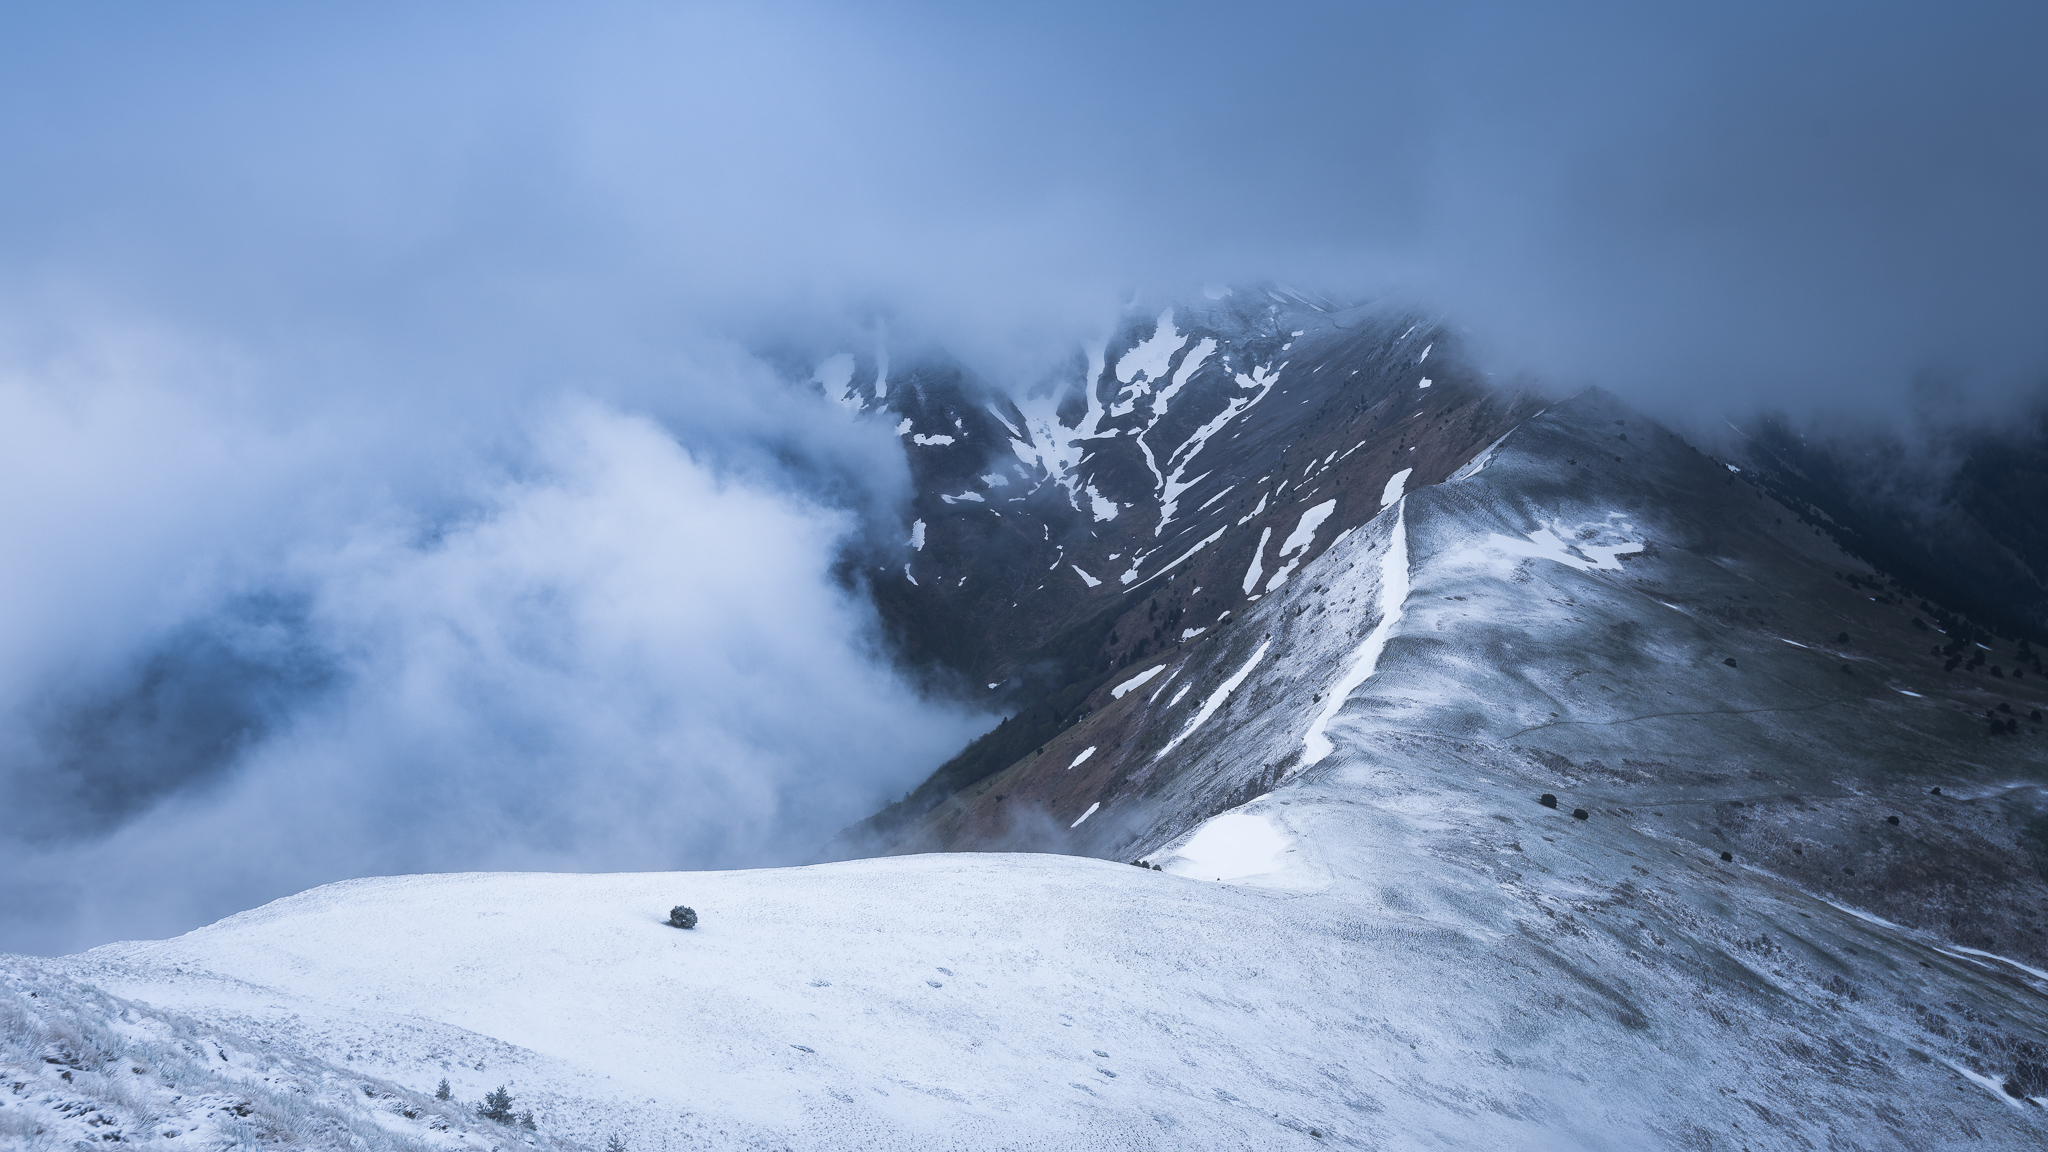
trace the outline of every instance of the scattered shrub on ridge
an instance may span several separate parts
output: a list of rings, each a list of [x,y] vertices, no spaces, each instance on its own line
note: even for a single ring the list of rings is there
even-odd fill
[[[511,1109],[512,1100],[506,1087],[502,1085],[498,1089],[488,1094],[476,1109],[479,1116],[501,1123],[507,1123],[513,1121],[515,1117]]]

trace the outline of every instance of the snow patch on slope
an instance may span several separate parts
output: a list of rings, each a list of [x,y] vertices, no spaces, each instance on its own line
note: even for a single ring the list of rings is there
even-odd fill
[[[1288,857],[1298,851],[1293,840],[1267,816],[1234,809],[1214,816],[1197,827],[1162,864],[1162,871],[1192,879],[1217,882],[1248,881],[1258,886],[1295,886],[1299,884],[1273,884],[1277,880],[1300,880],[1285,875],[1294,863]]]
[[[1352,693],[1376,672],[1377,663],[1394,629],[1399,624],[1410,585],[1404,501],[1396,505],[1396,518],[1381,563],[1379,605],[1380,619],[1372,631],[1354,652],[1346,671],[1325,693],[1322,707],[1304,735],[1304,752],[1300,767],[1307,767],[1324,759],[1335,748],[1326,734],[1328,725]]]
[[[1263,642],[1246,663],[1207,698],[1197,713],[1173,739],[1155,756],[1155,760],[1163,758],[1211,717],[1244,681],[1261,661],[1270,647],[1271,640]]]
[[[1296,529],[1285,539],[1277,557],[1288,562],[1277,571],[1264,588],[1269,593],[1282,586],[1307,555],[1306,550],[1312,542],[1315,533],[1334,510],[1336,501],[1332,499],[1307,509],[1299,520]]]
[[[1165,669],[1165,665],[1161,664],[1142,672],[1136,676],[1117,685],[1111,691],[1112,698],[1118,699],[1147,683]]]
[[[1602,544],[1593,542],[1600,537],[1633,531],[1632,525],[1618,521],[1620,514],[1611,514],[1607,522],[1581,525],[1574,529],[1564,529],[1559,521],[1548,523],[1519,539],[1496,533],[1489,534],[1482,548],[1512,556],[1550,560],[1581,571],[1592,570],[1620,571],[1619,557],[1643,552],[1646,544],[1625,537],[1618,543]]]
[[[1243,592],[1249,596],[1258,584],[1263,574],[1263,553],[1273,531],[1268,525],[1262,532],[1259,543],[1254,553],[1243,582]]]
[[[1380,498],[1380,507],[1384,509],[1397,501],[1404,495],[1406,482],[1413,472],[1413,468],[1404,468],[1388,479]]]
[[[1167,464],[1175,470],[1167,478],[1162,491],[1161,518],[1154,535],[1159,536],[1174,516],[1180,495],[1203,477],[1187,480],[1186,475],[1207,442],[1233,420],[1256,405],[1268,395],[1278,380],[1284,364],[1269,371],[1263,367],[1255,367],[1250,374],[1237,374],[1236,381],[1240,390],[1252,390],[1251,395],[1232,398],[1220,413],[1195,431],[1190,438],[1168,455]]]

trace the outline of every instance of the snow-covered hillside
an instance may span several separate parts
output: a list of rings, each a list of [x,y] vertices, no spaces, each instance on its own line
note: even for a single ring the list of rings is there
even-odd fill
[[[566,1150],[576,1147],[525,1125],[523,1113],[492,1119],[480,1116],[472,1104],[432,1091],[413,1091],[349,1067],[330,1052],[257,1038],[222,1023],[213,1013],[192,1017],[124,999],[71,979],[57,965],[22,957],[7,957],[0,967],[0,1147],[39,1150],[120,1145],[193,1149],[274,1147],[391,1149],[411,1152],[511,1146]]]
[[[1263,465],[1309,431],[1287,424],[1222,453],[1218,465],[1271,481],[1245,511],[1193,517],[1187,531],[1216,536],[1199,565],[1072,593],[1099,599],[1115,649],[1020,755],[891,825],[897,857],[711,874],[415,876],[331,884],[170,941],[120,944],[57,960],[8,959],[12,1036],[0,1131],[61,1148],[116,1119],[123,1141],[170,1148],[234,1143],[233,1092],[279,1142],[309,1146],[858,1149],[1672,1148],[1691,1149],[2033,1147],[2048,1134],[2048,680],[2031,650],[1920,604],[1731,470],[1598,392],[1544,409],[1432,409],[1412,467],[1399,420],[1343,475],[1322,444],[1297,467],[1299,498]],[[1165,318],[1102,367],[1104,420],[1174,391],[1199,341]],[[535,1129],[477,1120],[465,1108],[502,1084]],[[912,537],[933,549],[997,515],[985,507]],[[1176,640],[1144,649],[1124,629],[1170,612]],[[1356,409],[1401,417],[1420,384]],[[661,923],[679,902],[702,913],[694,931]]]
[[[1660,921],[1682,914],[1689,929],[1742,937],[1759,925],[1730,904],[1753,883],[1738,872],[1692,899],[1668,902],[1644,885],[1630,904],[1592,890],[1579,872],[1625,873],[1615,854],[1518,819],[1472,849],[1568,880],[1560,893],[1443,865],[1419,841],[1441,824],[1490,820],[1478,795],[1464,809],[1393,816],[1323,791],[1261,810],[1291,859],[1264,877],[1217,881],[1080,858],[1012,855],[927,856],[743,873],[592,876],[468,875],[358,881],[317,889],[166,943],[117,945],[40,966],[23,980],[63,992],[54,974],[237,1030],[259,1052],[316,1055],[352,1077],[426,1093],[444,1076],[469,1100],[503,1083],[548,1134],[598,1147],[616,1133],[631,1148],[794,1148],[1771,1147],[1849,1134],[1861,1146],[1941,1146],[1967,1130],[2006,1147],[2041,1138],[2043,1112],[1996,1090],[2012,1038],[1947,1006],[1968,963],[1856,918],[1824,917],[1793,937],[1773,922],[1738,963],[1699,972]],[[1901,995],[1951,1017],[1951,1045],[1901,1033],[1893,1021]],[[674,901],[693,901],[703,926],[685,933],[660,922]],[[2034,991],[1980,977],[1973,999],[1996,993],[2014,1007]],[[1764,911],[1794,924],[1803,907],[1781,902]],[[1896,964],[1901,947],[1941,968]]]

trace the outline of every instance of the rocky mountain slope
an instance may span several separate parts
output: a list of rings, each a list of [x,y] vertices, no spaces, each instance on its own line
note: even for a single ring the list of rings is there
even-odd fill
[[[893,855],[788,869],[715,874],[410,876],[326,886],[184,936],[11,965],[17,1016],[40,1030],[9,1050],[0,1129],[66,1147],[78,1071],[121,1118],[162,1107],[110,1096],[133,1044],[230,1033],[221,1069],[333,1110],[303,1123],[336,1146],[727,1148],[1920,1148],[2033,1146],[2048,1133],[2048,680],[2032,646],[1845,553],[1831,524],[1597,391],[1556,402],[1496,391],[1458,370],[1447,334],[1272,291],[1147,319],[1040,394],[1015,398],[951,370],[829,359],[814,378],[858,418],[894,420],[921,486],[902,548],[860,557],[906,648],[978,679],[1019,714],[838,847]],[[532,1132],[423,1109],[443,1076],[461,1102],[505,1084],[537,1120]],[[178,1148],[158,1122],[122,1119],[123,1141]],[[691,932],[660,923],[678,901],[703,914]],[[97,1028],[92,1058],[64,1036]]]
[[[891,421],[903,441],[917,491],[903,540],[863,557],[864,576],[907,658],[936,664],[986,688],[1014,716],[905,800],[842,839],[827,855],[867,854],[902,823],[1043,742],[1086,710],[1085,700],[1116,671],[1188,643],[1282,586],[1337,538],[1376,516],[1394,492],[1439,481],[1540,406],[1536,396],[1496,389],[1458,362],[1451,333],[1416,317],[1330,303],[1269,286],[1175,307],[1131,323],[1109,342],[1018,397],[943,360],[892,364],[882,355],[843,353],[820,364],[813,380],[859,418]]]
[[[2048,682],[2035,651],[1902,593],[1728,468],[1596,392],[1529,419],[1445,483],[1416,490],[1302,570],[1298,580],[1185,648],[1093,693],[1088,718],[925,815],[896,842],[900,850],[956,849],[1022,842],[1119,859],[1151,854],[1206,815],[1342,762],[1337,742],[1459,774],[1496,771],[1521,792],[1548,792],[1646,831],[1771,867],[1844,899],[2048,964],[2042,779]]]

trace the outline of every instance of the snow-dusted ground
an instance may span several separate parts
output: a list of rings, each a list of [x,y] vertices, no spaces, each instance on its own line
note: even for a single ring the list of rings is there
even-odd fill
[[[319,888],[168,942],[115,945],[46,966],[130,999],[233,1027],[264,1051],[318,1054],[349,1072],[427,1092],[445,1075],[463,1100],[502,1084],[541,1114],[541,1130],[594,1145],[616,1131],[634,1148],[921,1148],[1636,1147],[1640,1107],[1612,1097],[1612,1076],[1591,1085],[1555,1033],[1520,1022],[1521,1007],[1496,995],[1511,958],[1485,958],[1487,940],[1409,912],[1387,915],[1340,893],[1223,885],[1105,862],[1053,856],[922,856],[756,872],[594,876],[485,874],[365,880]],[[678,900],[698,908],[702,926],[685,933],[660,922]],[[1649,1100],[1662,1096],[1654,1077],[1623,1072]]]
[[[505,1124],[477,1116],[474,1103],[401,1087],[335,1061],[333,1053],[244,1034],[212,1017],[196,1018],[124,1000],[70,979],[49,962],[12,958],[0,971],[0,1148],[34,1150],[121,1146],[178,1149],[283,1147],[393,1149],[415,1152],[496,1148],[573,1149],[575,1145],[524,1125],[520,1116]]]
[[[918,856],[753,872],[613,875],[479,874],[362,880],[315,889],[168,942],[121,944],[17,968],[17,982],[63,1002],[69,979],[239,1036],[227,1065],[255,1081],[262,1060],[326,1061],[327,1072],[298,1072],[340,1116],[401,1115],[445,1076],[463,1101],[505,1084],[546,1136],[596,1147],[616,1133],[632,1148],[1467,1148],[1822,1147],[1846,1115],[1871,1117],[1846,1147],[1942,1147],[1972,1132],[1995,1148],[2044,1138],[2042,1110],[1983,1087],[1884,1027],[1892,996],[1939,985],[1942,976],[1856,953],[1874,937],[1816,921],[1706,978],[1665,954],[1665,921],[1730,916],[1725,896],[1671,900],[1646,883],[1630,905],[1587,887],[1578,901],[1517,882],[1517,870],[1569,875],[1615,855],[1617,845],[1575,843],[1570,820],[1523,819],[1472,834],[1504,871],[1482,890],[1434,862],[1421,841],[1486,806],[1401,814],[1363,809],[1325,787],[1282,791],[1197,833],[1166,871],[1039,854]],[[1533,942],[1515,919],[1580,921],[1578,936],[1614,952],[1612,971]],[[1813,1043],[1815,1007],[1786,990],[1835,987],[1834,1044]],[[232,1133],[217,1125],[155,1140],[161,1147],[221,1147]],[[453,1146],[517,1146],[519,1133],[476,1122]],[[679,901],[701,912],[700,928],[679,932],[660,920]],[[1644,844],[1618,850],[1658,869],[1707,867],[1663,863]],[[1224,869],[1222,883],[1191,873],[1196,866]],[[1778,907],[1788,931],[1800,909]]]

